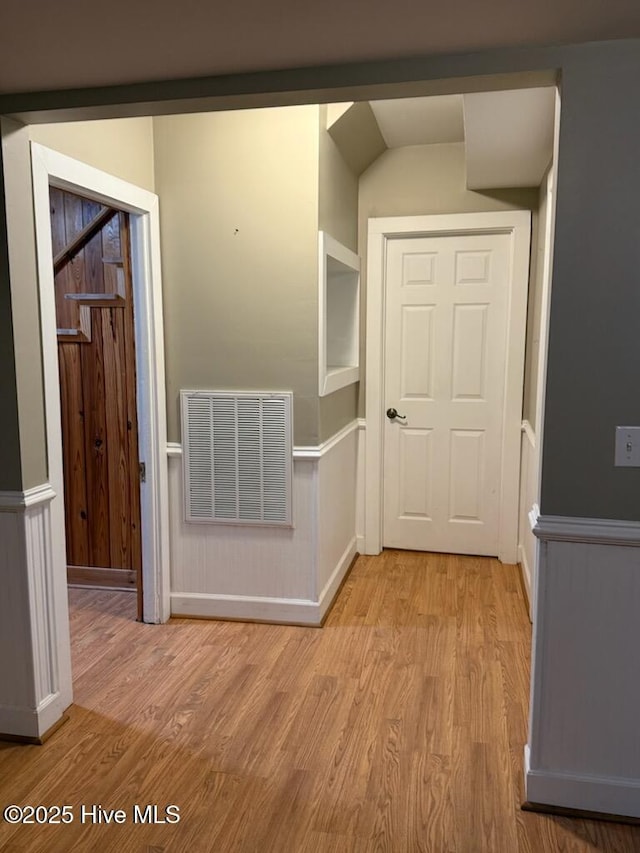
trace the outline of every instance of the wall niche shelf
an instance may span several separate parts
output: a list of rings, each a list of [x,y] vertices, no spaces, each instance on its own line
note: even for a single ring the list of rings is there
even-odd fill
[[[319,395],[324,396],[359,381],[359,303],[360,263],[358,256],[325,232],[319,231]]]

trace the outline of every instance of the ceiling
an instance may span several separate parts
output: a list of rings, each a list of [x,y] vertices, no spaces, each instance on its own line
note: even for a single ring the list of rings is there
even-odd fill
[[[420,0],[322,0],[237,0],[225,3],[195,0],[111,0],[99,8],[85,0],[2,0],[0,7],[0,93],[93,86],[358,61],[440,53],[463,52],[512,45],[550,44],[640,36],[640,4],[635,0],[531,0],[527,3],[510,0]]]

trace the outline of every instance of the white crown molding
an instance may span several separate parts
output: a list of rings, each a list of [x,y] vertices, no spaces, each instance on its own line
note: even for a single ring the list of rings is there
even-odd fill
[[[579,542],[598,544],[632,546],[640,546],[640,522],[608,519],[578,518],[540,515],[536,505],[529,514],[530,521],[534,535],[542,541]]]
[[[50,502],[57,494],[48,482],[24,491],[0,491],[0,512],[20,512],[27,508]]]

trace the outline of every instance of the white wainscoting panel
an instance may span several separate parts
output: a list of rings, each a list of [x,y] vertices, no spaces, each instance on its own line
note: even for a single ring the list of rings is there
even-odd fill
[[[562,541],[562,530],[568,527],[588,538],[589,519],[557,520],[543,517],[533,532],[541,533],[538,590],[539,617],[535,623],[529,748],[526,777],[528,801],[622,815],[640,817],[640,739],[637,734],[640,717],[640,683],[638,661],[640,635],[640,536],[634,545],[606,544],[600,541],[606,521],[594,520],[592,535],[596,541]],[[611,521],[611,537],[619,536],[620,523]],[[551,538],[553,529],[558,529],[559,542]],[[633,525],[625,525],[628,536]]]
[[[60,669],[58,641],[59,605],[54,568],[51,522],[51,500],[56,496],[48,485],[22,493],[3,493],[0,512],[0,576],[3,580],[3,593],[0,599],[0,646],[12,652],[0,657],[0,733],[36,738],[41,736],[59,720],[70,702],[69,689],[61,689],[61,682],[66,676]]]
[[[255,526],[189,524],[184,521],[184,503],[182,497],[182,457],[172,457],[169,462],[171,533],[171,579],[172,599],[176,592],[207,594],[264,596],[274,598],[310,599],[314,588],[304,568],[314,550],[314,524],[316,514],[317,462],[295,459],[293,493],[293,528]]]
[[[179,445],[168,446],[170,505],[171,572],[171,614],[217,618],[250,619],[318,625],[356,552],[356,493],[357,425],[355,421],[322,445],[311,448],[294,448],[293,483],[293,528],[274,528],[256,525],[189,524],[184,521],[182,458]]]
[[[528,512],[538,500],[537,490],[538,476],[538,461],[535,435],[530,424],[525,420],[522,428],[521,443],[519,520],[518,525],[518,561],[521,567],[528,598],[530,618],[533,622],[534,609],[535,570],[537,541],[531,529]]]
[[[356,552],[356,509],[358,430],[352,430],[336,445],[319,459],[318,484],[319,494],[318,537],[318,563],[316,596],[324,610],[329,606]]]
[[[50,602],[53,597],[52,563],[50,550],[49,507],[38,505],[25,514],[26,552],[31,598],[32,630],[32,638],[35,648],[35,679],[36,695],[41,698],[47,697],[56,692],[56,677],[52,653],[52,648],[55,641]]]

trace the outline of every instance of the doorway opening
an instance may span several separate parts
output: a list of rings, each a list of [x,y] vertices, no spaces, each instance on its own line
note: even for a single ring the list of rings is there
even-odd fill
[[[142,569],[138,437],[133,294],[129,213],[51,186],[50,191],[51,224],[61,402],[67,577],[70,586],[126,590],[136,594],[138,619],[142,618]]]
[[[169,614],[169,582],[168,571],[169,563],[168,556],[169,550],[168,545],[169,523],[152,523],[152,530],[147,528],[149,536],[166,537],[166,543],[165,562],[157,561],[155,565],[155,569],[151,570],[151,580],[155,581],[157,593],[155,614],[155,618],[148,618],[145,603],[145,621],[162,621],[162,613],[166,619]],[[167,450],[166,435],[153,434],[154,424],[160,423],[160,416],[165,419],[164,400],[161,405],[147,404],[147,411],[150,412],[148,432],[144,432],[141,419],[141,446],[147,437],[147,452],[155,456],[157,463],[157,477],[166,477],[167,469]],[[156,372],[158,383],[164,383],[164,364],[162,359],[154,359],[143,345],[141,358],[146,365],[147,372],[151,369],[148,365],[152,364]],[[153,519],[153,515],[145,516],[144,507],[144,499],[149,491],[143,483],[141,495],[143,506],[142,520],[143,532],[143,543],[142,552],[144,561],[146,553],[144,535],[145,517]],[[145,311],[141,312],[137,311],[136,318],[144,317],[146,322],[153,321],[153,312]],[[145,601],[150,586],[147,582],[147,576],[143,567]],[[149,466],[147,454],[141,452],[141,458],[147,463],[147,482],[149,482]],[[129,209],[116,199],[114,202],[120,211]],[[77,191],[83,194],[82,183],[76,181],[74,185]],[[376,368],[370,361],[367,366],[367,373]],[[368,487],[366,490],[367,500],[373,497]],[[132,221],[132,230],[135,231],[135,223],[136,215]],[[146,341],[145,332],[138,340]],[[49,447],[58,446],[53,441]],[[183,185],[176,182],[176,186],[180,187]],[[131,212],[140,213],[140,209]],[[139,265],[144,268],[144,261]],[[55,179],[52,184],[57,185]],[[367,430],[371,427],[367,423]],[[366,493],[362,488],[361,493]],[[47,387],[52,383],[48,382]]]
[[[380,510],[372,501],[366,519],[369,549],[384,547],[499,557],[502,562],[517,562],[518,502],[527,297],[529,278],[530,211],[510,211],[369,220],[369,257],[368,362],[375,366],[367,376],[367,492],[380,494]]]
[[[32,166],[41,312],[49,477],[56,496],[51,503],[52,551],[56,566],[69,567],[69,579],[101,586],[116,583],[125,588],[135,574],[139,618],[150,623],[168,619],[168,491],[166,469],[166,409],[164,389],[164,351],[161,299],[158,196],[32,141]],[[66,614],[61,590],[56,605]],[[67,494],[67,512],[60,496]]]

